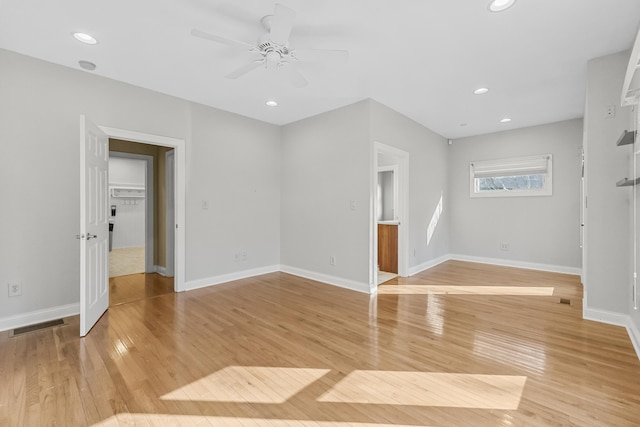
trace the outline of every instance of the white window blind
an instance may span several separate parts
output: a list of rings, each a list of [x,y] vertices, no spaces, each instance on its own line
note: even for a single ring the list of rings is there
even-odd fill
[[[495,160],[476,161],[470,163],[470,196],[475,197],[529,196],[546,195],[552,195],[552,154]]]

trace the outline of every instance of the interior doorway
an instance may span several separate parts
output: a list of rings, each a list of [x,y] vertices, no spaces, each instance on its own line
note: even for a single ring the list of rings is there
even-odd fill
[[[391,146],[380,143],[374,141],[373,146],[371,183],[372,211],[370,239],[370,292],[375,294],[379,283],[389,280],[397,276],[407,277],[408,273],[408,199],[409,153]]]
[[[165,184],[173,182],[173,167],[166,168],[167,153],[174,152],[174,148],[114,139],[109,139],[109,202],[110,206],[109,299],[112,306],[174,292],[173,267],[167,268],[167,254],[173,257],[173,247],[170,251],[168,246],[173,244],[174,224],[168,224],[167,220],[173,221],[175,214],[167,212],[165,200],[174,198],[173,187]]]

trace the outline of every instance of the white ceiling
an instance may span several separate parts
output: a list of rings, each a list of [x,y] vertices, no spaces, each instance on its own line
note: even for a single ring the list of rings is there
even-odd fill
[[[298,62],[298,68],[311,84],[303,88],[295,88],[276,71],[258,69],[234,81],[223,77],[250,59],[249,54],[218,43],[192,37],[189,32],[194,28],[253,44],[264,31],[259,22],[262,16],[273,13],[275,0],[222,1],[218,0],[0,0],[0,47],[77,69],[79,60],[88,60],[98,65],[93,73],[275,124],[282,125],[370,97],[411,118],[449,139],[570,119],[583,116],[587,60],[631,48],[640,20],[640,0],[518,0],[513,8],[501,13],[489,13],[487,0],[277,0],[298,12],[290,40],[290,48],[348,49],[351,55],[346,66]],[[100,43],[93,46],[81,44],[70,36],[76,30],[94,35]],[[490,92],[480,97],[471,92],[480,86],[490,87]],[[266,107],[264,102],[271,97],[281,104],[276,108]],[[509,124],[498,123],[505,115],[514,118]]]

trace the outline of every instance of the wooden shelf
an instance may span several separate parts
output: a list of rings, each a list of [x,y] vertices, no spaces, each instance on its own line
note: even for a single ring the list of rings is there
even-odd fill
[[[629,131],[625,130],[619,138],[616,143],[617,146],[629,145],[635,143],[636,131]]]
[[[633,179],[625,178],[617,182],[616,183],[616,187],[621,187],[632,186],[640,184],[640,176],[639,178]]]

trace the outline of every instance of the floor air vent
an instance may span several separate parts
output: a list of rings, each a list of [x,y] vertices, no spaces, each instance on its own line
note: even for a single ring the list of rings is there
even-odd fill
[[[571,305],[571,300],[566,298],[560,298],[560,304],[564,304]]]
[[[31,332],[48,328],[65,324],[64,319],[57,319],[50,321],[36,324],[18,328],[15,328],[9,336],[15,336]]]

